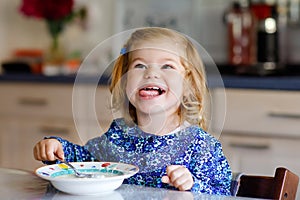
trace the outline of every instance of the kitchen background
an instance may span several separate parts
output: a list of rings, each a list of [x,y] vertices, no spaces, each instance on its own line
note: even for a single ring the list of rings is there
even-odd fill
[[[93,135],[79,136],[76,131],[97,134],[100,129],[90,117],[94,105],[83,98],[90,95],[98,102],[95,106],[101,127],[105,129],[111,120],[104,102],[109,102],[109,93],[106,86],[99,84],[96,94],[94,89],[87,86],[80,87],[79,100],[83,100],[78,112],[80,120],[73,119],[72,106],[72,96],[74,76],[65,76],[76,72],[81,60],[97,45],[116,33],[140,26],[167,26],[185,33],[199,42],[208,52],[220,68],[226,91],[226,103],[222,88],[215,88],[211,90],[213,98],[213,120],[224,126],[220,139],[233,170],[254,174],[273,175],[276,167],[285,166],[300,175],[300,103],[300,76],[300,0],[252,0],[255,4],[277,5],[275,27],[271,20],[270,26],[258,26],[264,33],[260,44],[267,44],[260,48],[255,44],[256,51],[262,51],[263,59],[271,59],[261,62],[277,66],[288,66],[282,74],[267,74],[263,73],[241,74],[233,69],[244,67],[252,69],[259,65],[247,55],[244,63],[229,55],[229,49],[238,54],[240,50],[230,43],[232,35],[228,33],[230,23],[239,22],[240,18],[230,21],[233,5],[231,0],[87,0],[76,0],[75,9],[86,8],[86,16],[81,20],[77,19],[66,25],[60,39],[65,53],[65,61],[73,61],[75,57],[78,62],[66,62],[61,64],[68,69],[62,73],[53,70],[52,66],[41,60],[41,54],[47,54],[52,41],[44,20],[24,16],[20,11],[21,0],[0,0],[0,62],[3,68],[0,78],[0,166],[32,170],[42,164],[33,160],[32,148],[37,141],[47,135],[57,135],[78,143],[85,141]],[[27,60],[44,65],[41,70],[25,72],[19,62],[20,58]],[[111,57],[109,47],[100,59],[107,61]],[[235,4],[234,8],[241,8],[246,1],[240,0],[240,5]],[[234,27],[230,33],[240,33],[241,29]],[[278,43],[274,43],[274,32],[266,32],[276,30]],[[249,40],[252,31],[246,28],[246,35]],[[25,74],[13,74],[16,70]],[[226,107],[226,118],[222,113]],[[238,40],[238,45],[244,43]],[[74,121],[78,122],[75,128]],[[263,18],[261,22],[268,21]],[[52,76],[41,76],[41,74]]]
[[[63,33],[61,39],[65,49],[69,54],[80,51],[83,58],[86,55],[99,43],[116,33],[133,28],[148,25],[167,26],[178,30],[187,34],[198,41],[209,53],[217,63],[227,63],[228,59],[228,36],[227,25],[224,21],[224,14],[231,6],[231,0],[188,0],[184,1],[176,0],[168,0],[161,2],[157,0],[152,1],[124,0],[91,0],[90,1],[76,0],[76,7],[86,6],[87,11],[87,16],[82,25],[77,22],[68,24]],[[0,41],[2,47],[0,50],[0,61],[2,62],[11,57],[13,52],[18,49],[38,49],[47,50],[50,44],[50,38],[47,30],[45,21],[41,19],[30,18],[22,15],[19,9],[21,2],[20,0],[0,0],[0,26],[1,28]],[[279,50],[285,54],[285,61],[291,63],[296,63],[300,62],[300,58],[297,52],[300,52],[300,40],[299,35],[300,31],[299,12],[299,0],[274,0],[280,7],[282,15],[280,18],[280,38],[285,41],[279,45]],[[137,10],[135,6],[140,7]]]

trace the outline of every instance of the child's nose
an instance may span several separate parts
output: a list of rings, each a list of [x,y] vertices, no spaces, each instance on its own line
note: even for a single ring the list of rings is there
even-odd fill
[[[158,67],[153,66],[149,66],[145,71],[144,77],[147,79],[154,78],[159,78],[160,76]]]

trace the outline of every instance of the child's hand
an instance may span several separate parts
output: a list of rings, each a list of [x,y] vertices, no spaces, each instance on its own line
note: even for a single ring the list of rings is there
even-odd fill
[[[44,139],[46,140],[42,140],[36,144],[33,150],[34,152],[34,157],[36,160],[43,161],[53,161],[57,159],[64,160],[64,154],[63,149],[61,144],[58,140],[54,139]]]
[[[189,170],[185,167],[180,165],[171,165],[166,168],[167,176],[163,176],[162,179],[162,181],[163,183],[167,183],[173,186],[182,191],[188,190],[191,189],[194,183],[192,175]]]

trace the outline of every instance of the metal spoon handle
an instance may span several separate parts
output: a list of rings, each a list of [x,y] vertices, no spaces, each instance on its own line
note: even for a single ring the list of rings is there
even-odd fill
[[[59,160],[63,163],[70,167],[74,172],[76,176],[76,177],[83,178],[104,178],[104,175],[98,174],[94,174],[82,173],[77,170],[73,165],[68,162],[64,160]]]

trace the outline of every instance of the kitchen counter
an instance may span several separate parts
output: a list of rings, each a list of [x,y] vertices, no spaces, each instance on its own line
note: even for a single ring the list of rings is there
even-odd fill
[[[283,90],[292,90],[300,91],[300,75],[288,76],[243,76],[224,74],[222,77],[224,84],[225,88],[233,88],[256,89],[260,89]],[[58,76],[48,76],[28,74],[2,74],[0,77],[0,82],[23,82],[44,83],[48,83],[59,84],[57,83],[73,84],[75,80],[75,75],[63,76],[64,75]],[[220,87],[219,80],[217,76],[213,75],[208,75],[208,86],[211,88]],[[105,77],[99,80],[99,84],[103,85],[108,84],[109,78]],[[95,81],[87,77],[83,82],[89,83],[90,79],[93,83]]]

